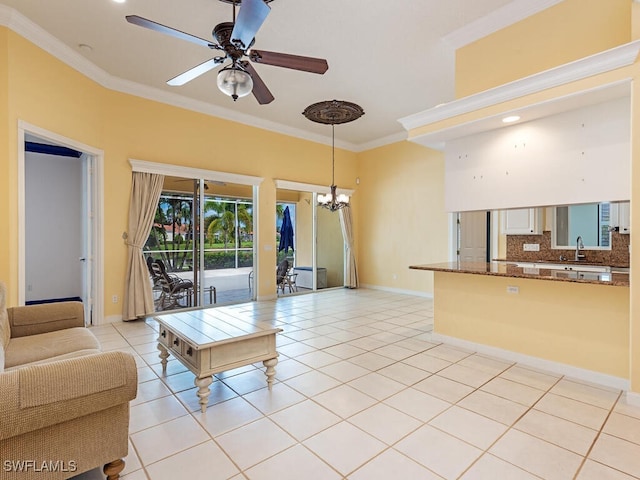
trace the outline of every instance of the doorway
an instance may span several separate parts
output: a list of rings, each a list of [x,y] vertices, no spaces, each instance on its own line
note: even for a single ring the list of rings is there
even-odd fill
[[[84,305],[86,324],[99,324],[103,319],[103,309],[102,278],[103,274],[102,215],[102,151],[20,121],[18,132],[18,177],[19,245],[18,288],[19,304],[47,303],[66,300],[80,300]]]
[[[463,212],[458,213],[458,244],[457,253],[458,261],[463,262],[486,262],[491,261],[489,257],[491,250],[491,212],[481,211]]]
[[[334,212],[318,207],[317,200],[317,186],[285,181],[276,181],[276,227],[277,235],[275,245],[279,244],[281,225],[281,220],[278,213],[288,207],[290,212],[295,212],[293,217],[294,240],[294,250],[287,253],[283,251],[276,254],[278,264],[284,259],[288,259],[290,269],[288,273],[295,286],[277,289],[278,295],[284,295],[311,292],[328,288],[345,287],[345,243],[338,211]]]

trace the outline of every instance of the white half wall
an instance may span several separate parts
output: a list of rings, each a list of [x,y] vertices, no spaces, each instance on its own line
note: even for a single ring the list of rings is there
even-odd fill
[[[630,177],[631,155],[630,132],[630,104],[628,96],[531,121],[448,141],[445,148],[445,209],[450,212],[501,209],[611,201],[630,200]]]

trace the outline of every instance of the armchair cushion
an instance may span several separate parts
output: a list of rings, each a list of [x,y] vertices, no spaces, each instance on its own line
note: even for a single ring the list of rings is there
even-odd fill
[[[61,302],[55,303],[34,305],[17,307],[7,309],[9,324],[10,322],[10,335],[11,339],[25,336],[34,335],[76,327],[84,327],[84,310],[81,302]]]
[[[4,372],[0,377],[0,409],[3,413],[0,431],[0,441],[19,435],[62,423],[122,404],[126,404],[136,396],[137,388],[137,369],[133,358],[129,353],[113,351],[26,367]]]
[[[76,327],[68,329],[16,338],[12,338],[8,346],[5,350],[5,369],[9,370],[12,367],[23,366],[37,362],[45,362],[94,353],[99,353],[100,345],[97,339],[86,327]]]

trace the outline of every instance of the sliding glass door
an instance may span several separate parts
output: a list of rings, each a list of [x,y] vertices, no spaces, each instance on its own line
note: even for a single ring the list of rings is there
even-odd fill
[[[278,295],[315,291],[327,288],[344,286],[345,245],[338,212],[331,212],[317,206],[315,193],[285,189],[278,189],[276,196],[276,246],[279,247],[283,232],[285,208],[289,210],[293,231],[293,241],[294,249],[285,251],[278,248],[277,263],[288,260],[290,267],[289,273],[291,281],[280,285]],[[276,277],[277,282],[282,279]]]
[[[250,280],[253,264],[253,188],[248,186],[177,177],[165,177],[164,187],[159,201],[154,224],[145,248],[150,274],[154,287],[154,298],[157,311],[252,300]]]

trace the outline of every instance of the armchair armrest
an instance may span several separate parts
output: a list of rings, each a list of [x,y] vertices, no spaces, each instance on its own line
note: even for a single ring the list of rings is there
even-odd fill
[[[115,351],[100,353],[42,364],[35,365],[0,373],[0,409],[2,420],[0,424],[0,441],[25,433],[61,423],[128,402],[136,397],[137,389],[137,369],[133,355],[124,352]]]
[[[7,309],[12,338],[38,334],[75,327],[84,327],[84,310],[81,302],[60,302],[56,303],[14,307]]]

